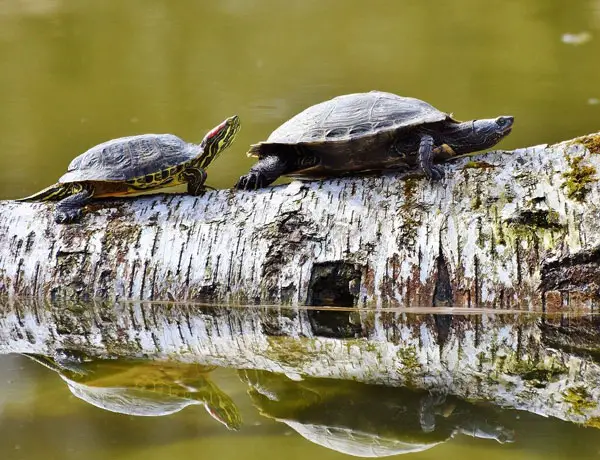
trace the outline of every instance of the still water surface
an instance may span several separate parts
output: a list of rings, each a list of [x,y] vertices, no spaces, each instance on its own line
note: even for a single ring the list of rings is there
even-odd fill
[[[401,455],[416,459],[456,459],[497,458],[530,459],[597,458],[600,453],[599,317],[493,313],[457,315],[365,311],[359,320],[355,310],[312,310],[296,309],[183,306],[156,304],[123,305],[70,303],[46,304],[22,302],[0,303],[0,458],[20,460],[56,458],[121,459],[207,458],[239,459],[388,457]],[[351,319],[354,333],[338,328]],[[134,322],[144,308],[147,324]]]
[[[351,458],[348,453],[370,456],[404,455],[413,459],[445,458],[449,459],[496,458],[530,459],[537,458],[597,458],[600,448],[597,429],[578,427],[568,423],[519,411],[474,405],[450,396],[431,410],[436,423],[431,431],[424,430],[420,418],[427,393],[395,388],[310,378],[299,384],[283,375],[255,372],[267,382],[276,380],[272,388],[259,385],[260,378],[244,382],[247,373],[229,369],[215,369],[210,374],[211,381],[235,404],[244,420],[240,431],[231,431],[213,418],[200,405],[180,406],[180,411],[169,415],[150,417],[126,415],[105,410],[90,404],[68,387],[69,381],[25,357],[6,354],[0,358],[0,454],[2,459],[107,459],[220,458],[224,459],[327,458],[336,459]],[[125,376],[99,378],[90,385],[142,385],[131,372],[130,380]],[[323,399],[315,405],[301,390]],[[170,385],[182,389],[182,382],[172,378]],[[148,392],[162,390],[145,384]],[[498,435],[504,443],[486,437]],[[303,410],[300,397],[304,398],[308,407]],[[126,413],[127,404],[122,404],[119,409]],[[177,372],[176,365],[170,364],[172,373]]]

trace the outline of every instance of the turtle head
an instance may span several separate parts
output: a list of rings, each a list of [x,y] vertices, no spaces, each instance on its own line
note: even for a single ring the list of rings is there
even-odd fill
[[[221,123],[206,134],[200,145],[201,152],[201,163],[199,166],[204,169],[225,149],[231,145],[240,129],[240,121],[238,115],[233,116],[228,118]]]
[[[240,429],[242,425],[242,419],[237,407],[229,397],[224,394],[221,400],[209,401],[205,401],[205,408],[210,415],[216,420],[225,425],[228,429],[236,431]]]
[[[463,154],[488,149],[495,145],[503,138],[511,132],[514,121],[514,117],[510,116],[501,116],[491,119],[474,120],[466,122],[459,123],[450,135],[451,139],[448,143],[457,154]]]

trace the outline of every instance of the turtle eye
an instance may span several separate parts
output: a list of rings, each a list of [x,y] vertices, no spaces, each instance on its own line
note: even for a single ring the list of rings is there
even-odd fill
[[[497,121],[496,121],[499,127],[505,127],[510,125],[513,121],[513,117],[506,116],[502,116],[497,118]]]

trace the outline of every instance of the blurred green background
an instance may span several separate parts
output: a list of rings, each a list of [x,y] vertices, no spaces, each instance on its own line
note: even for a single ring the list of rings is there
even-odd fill
[[[147,132],[172,132],[189,141],[200,141],[206,131],[231,114],[240,114],[243,128],[236,142],[210,167],[208,185],[230,188],[254,161],[244,156],[249,144],[264,139],[273,129],[303,108],[339,94],[377,89],[422,98],[462,120],[508,114],[516,116],[515,131],[498,147],[511,148],[561,140],[600,130],[600,0],[487,0],[405,0],[401,1],[313,0],[226,0],[215,2],[183,0],[8,0],[0,2],[0,199],[24,196],[54,182],[65,170],[70,160],[90,147],[111,138]],[[563,40],[564,33],[583,35]]]

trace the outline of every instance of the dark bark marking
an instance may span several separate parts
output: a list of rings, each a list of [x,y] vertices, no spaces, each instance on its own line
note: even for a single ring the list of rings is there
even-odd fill
[[[522,271],[521,250],[521,242],[520,238],[516,238],[515,241],[516,264],[517,268],[517,285],[521,285],[522,281]]]
[[[33,244],[35,240],[35,233],[36,232],[32,231],[27,235],[27,237],[25,245],[25,253],[29,253],[31,250],[33,246]]]
[[[475,308],[479,307],[480,303],[480,290],[479,267],[479,260],[477,256],[475,256],[474,259],[474,285],[475,293],[474,291],[475,297]]]
[[[451,280],[447,264],[443,254],[440,242],[439,254],[437,260],[437,273],[434,290],[433,301],[432,303],[434,307],[451,307],[453,304],[453,296]]]
[[[133,263],[132,267],[131,272],[129,276],[129,286],[128,291],[129,289],[128,297],[132,299],[133,290],[138,262],[137,258]]]
[[[548,291],[557,290],[563,292],[578,292],[590,295],[596,298],[600,298],[600,247],[596,247],[590,250],[580,251],[574,254],[549,262],[542,263],[541,270],[541,280],[539,288],[544,293]]]

